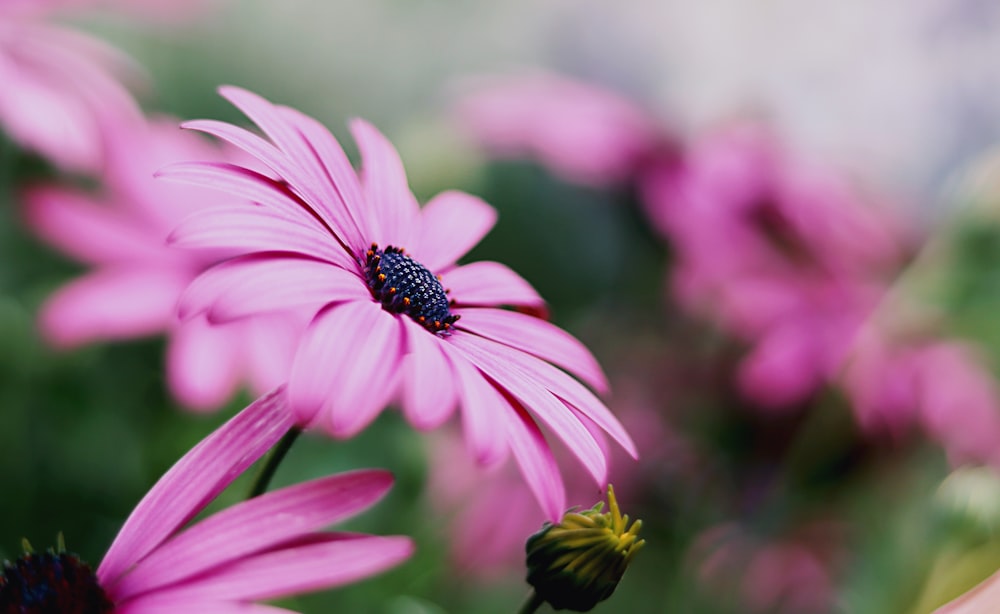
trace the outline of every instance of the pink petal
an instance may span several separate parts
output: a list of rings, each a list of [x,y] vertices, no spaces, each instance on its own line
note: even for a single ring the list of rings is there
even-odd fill
[[[495,209],[482,200],[472,195],[456,191],[448,191],[439,194],[430,200],[421,211],[420,235],[414,249],[421,263],[431,271],[439,272],[445,268],[452,265],[473,247],[492,229],[497,219],[497,213]]]
[[[289,107],[278,107],[279,112],[298,130],[313,149],[320,162],[328,180],[346,208],[347,212],[354,221],[358,233],[358,237],[345,237],[345,241],[358,253],[362,253],[367,249],[375,230],[376,222],[373,218],[374,214],[366,203],[359,178],[351,163],[339,143],[326,127],[313,118]]]
[[[381,306],[369,298],[331,306],[317,315],[307,330],[292,367],[289,389],[292,407],[303,424],[311,421],[321,407],[327,420],[326,426],[333,435],[344,437],[354,435],[370,422],[393,396],[392,382],[403,353],[403,332],[398,318],[382,310]]]
[[[364,283],[357,275],[329,263],[291,255],[254,254],[232,259],[210,269],[197,278],[183,294],[179,306],[181,318],[207,310],[212,321],[225,321],[265,312],[285,310],[303,306],[318,308],[329,302],[370,298],[370,294]]]
[[[452,345],[466,353],[470,361],[518,400],[520,404],[542,419],[563,441],[593,476],[599,487],[603,487],[607,481],[607,460],[601,448],[585,425],[579,421],[572,411],[548,391],[536,383],[529,371],[522,371],[514,364],[498,359],[491,351],[496,344],[470,335],[456,334],[451,340]]]
[[[171,391],[180,402],[190,408],[201,411],[217,409],[226,402],[235,391],[239,383],[239,346],[233,333],[238,334],[231,326],[211,326],[204,319],[196,318],[178,324],[173,330],[167,350],[167,380]]]
[[[384,571],[398,564],[412,555],[414,547],[410,538],[348,535],[330,535],[325,539],[303,545],[281,548],[269,553],[252,556],[221,567],[214,571],[185,583],[164,589],[162,593],[198,599],[266,600],[349,584]]]
[[[441,425],[452,413],[455,408],[458,394],[454,381],[456,376],[449,363],[440,339],[409,318],[405,317],[400,319],[404,326],[407,344],[407,352],[403,360],[403,410],[409,422],[419,429],[431,429]]]
[[[516,312],[489,308],[483,309],[467,309],[461,311],[461,328],[529,353],[563,368],[578,376],[600,393],[608,393],[608,383],[597,361],[585,346],[569,333],[541,319]]]
[[[211,248],[230,249],[243,252],[264,251],[281,251],[297,253],[331,262],[345,268],[356,268],[355,260],[325,231],[320,228],[286,216],[279,212],[259,206],[217,207],[197,212],[185,218],[169,236],[168,241],[177,246],[189,248]]]
[[[312,314],[300,309],[292,311],[286,311],[264,314],[226,325],[242,328],[243,332],[242,341],[245,348],[243,353],[244,367],[251,392],[258,395],[287,382],[295,352],[298,348],[299,342]]]
[[[27,190],[24,195],[26,220],[29,227],[45,241],[78,260],[90,263],[109,263],[125,260],[154,259],[163,258],[162,236],[157,236],[156,228],[143,228],[139,220],[130,220],[120,211],[101,205],[82,193],[55,187],[37,187]]]
[[[145,558],[114,587],[113,598],[118,601],[189,578],[193,578],[213,568],[228,565],[347,518],[372,505],[386,494],[393,481],[390,472],[368,470],[340,474],[292,486],[245,501],[207,518],[167,541]]]
[[[187,596],[155,593],[121,604],[115,604],[115,614],[175,614],[179,612],[196,612],[203,614],[297,614],[293,611],[272,606],[250,603],[228,602],[220,602],[209,597],[204,600],[194,600]]]
[[[551,522],[558,522],[565,510],[565,491],[559,470],[548,444],[535,423],[523,408],[515,407],[515,411],[504,412],[502,416],[506,424],[507,439],[521,472],[546,516]]]
[[[417,235],[417,226],[420,222],[419,207],[409,188],[403,164],[391,143],[372,125],[362,119],[356,119],[350,123],[351,132],[359,146],[362,158],[362,181],[367,203],[375,212],[378,225],[371,240],[383,247],[390,245],[401,247],[407,247]]]
[[[190,273],[183,269],[160,269],[136,267],[99,270],[71,282],[54,293],[43,306],[39,316],[40,329],[47,340],[60,347],[70,347],[97,340],[131,338],[164,332],[176,319],[174,312],[177,297],[190,279]]]
[[[97,575],[102,586],[109,587],[125,572],[159,545],[180,526],[187,522],[281,438],[293,424],[284,389],[280,389],[257,400],[211,434],[181,458],[153,487],[135,508],[115,539],[98,568]]]
[[[442,282],[445,288],[450,290],[458,306],[495,306],[504,305],[543,308],[545,303],[530,284],[505,265],[489,261],[478,261],[442,273]]]
[[[212,189],[265,206],[288,217],[326,228],[320,220],[315,219],[313,212],[299,197],[289,190],[287,184],[250,169],[224,162],[207,162],[183,162],[171,164],[156,171],[155,177],[174,182]]]
[[[351,215],[352,209],[362,207],[362,200],[348,201],[343,199],[309,137],[315,136],[317,132],[329,134],[325,129],[316,130],[312,129],[302,130],[303,124],[294,125],[289,114],[258,95],[238,87],[224,86],[219,88],[220,94],[235,105],[263,131],[283,152],[289,156],[300,172],[308,175],[308,181],[299,174],[293,176],[283,176],[299,190],[305,190],[304,197],[327,219],[337,221],[337,233],[356,253],[360,253],[367,247],[363,242],[362,232]]]
[[[512,411],[510,404],[486,377],[460,352],[455,350],[448,344],[444,344],[458,381],[458,390],[461,402],[463,432],[473,456],[478,463],[487,466],[493,466],[506,458],[508,447],[504,434],[506,429],[501,415]]]
[[[1000,569],[988,578],[977,585],[972,589],[954,600],[935,610],[933,614],[989,614],[995,612],[1000,601]]]
[[[632,439],[618,420],[604,404],[585,387],[565,373],[547,363],[521,351],[472,336],[465,335],[462,340],[481,346],[483,352],[493,355],[496,359],[516,366],[522,372],[530,375],[532,379],[587,417],[603,429],[633,457],[638,458],[638,451]]]

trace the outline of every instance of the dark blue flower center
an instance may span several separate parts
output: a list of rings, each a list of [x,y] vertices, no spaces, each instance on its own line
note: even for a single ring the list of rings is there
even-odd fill
[[[405,314],[431,332],[438,334],[447,334],[460,316],[450,314],[451,302],[439,279],[425,267],[405,254],[403,249],[391,246],[379,250],[377,243],[372,245],[366,254],[365,273],[368,286],[374,298],[378,300],[386,311],[395,314]]]
[[[97,581],[96,576],[90,567],[73,554],[65,552],[49,551],[42,553],[27,553],[14,562],[4,561],[0,581],[0,614],[106,614],[114,611],[114,605]]]

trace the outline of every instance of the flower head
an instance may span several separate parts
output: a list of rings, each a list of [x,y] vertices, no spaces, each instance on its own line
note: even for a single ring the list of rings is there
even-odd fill
[[[556,524],[546,523],[542,530],[529,538],[526,544],[528,573],[527,580],[534,588],[539,598],[550,603],[553,608],[587,612],[613,593],[631,561],[646,541],[637,537],[643,523],[639,519],[629,526],[629,517],[621,514],[611,485],[608,489],[609,512],[601,513],[604,503],[599,501],[592,509],[581,512],[570,511]]]
[[[600,429],[634,453],[629,436],[602,402],[561,367],[601,392],[606,389],[605,377],[593,357],[579,341],[560,329],[532,315],[497,308],[504,305],[538,313],[545,303],[528,283],[500,262],[478,262],[461,266],[455,263],[493,226],[497,213],[483,201],[461,192],[443,192],[421,208],[408,188],[401,159],[386,138],[362,119],[350,124],[364,164],[359,178],[335,138],[321,124],[291,108],[277,106],[245,90],[228,87],[221,93],[257,123],[271,141],[229,124],[212,121],[189,122],[185,126],[222,137],[254,156],[270,170],[265,174],[238,165],[198,162],[173,165],[160,173],[175,179],[215,187],[257,203],[213,209],[189,216],[171,235],[175,245],[227,248],[250,252],[211,269],[193,283],[180,302],[182,317],[205,312],[212,321],[222,321],[295,306],[315,314],[296,353],[289,381],[289,398],[300,423],[322,427],[338,437],[351,436],[366,426],[389,403],[398,399],[406,416],[418,428],[435,428],[460,406],[467,439],[475,458],[483,464],[497,463],[511,451],[549,518],[558,518],[564,507],[562,482],[550,449],[534,417],[538,417],[570,447],[599,483],[605,480],[606,461]]]
[[[406,559],[414,550],[409,538],[321,532],[321,528],[354,515],[378,501],[390,487],[392,479],[388,472],[371,470],[349,472],[291,486],[243,502],[184,527],[228,485],[279,440],[291,425],[284,392],[280,389],[252,404],[192,449],[165,474],[134,509],[90,580],[84,576],[90,572],[64,552],[37,556],[30,562],[9,564],[0,585],[0,604],[25,594],[35,599],[59,599],[70,586],[50,580],[58,569],[71,569],[82,577],[75,585],[89,591],[99,588],[95,601],[113,604],[113,611],[141,613],[181,611],[230,612],[250,610],[251,603],[346,584],[382,571]]]
[[[27,225],[49,243],[74,258],[92,266],[92,270],[57,290],[42,306],[38,323],[45,338],[57,347],[72,347],[99,340],[134,338],[164,332],[169,334],[167,376],[171,390],[183,404],[201,410],[220,406],[242,381],[247,381],[258,395],[282,383],[291,365],[291,348],[305,321],[294,313],[275,314],[214,327],[201,318],[179,321],[174,308],[182,290],[198,273],[234,253],[215,250],[182,250],[166,246],[166,237],[175,224],[187,214],[216,204],[219,196],[212,191],[184,186],[168,186],[153,180],[153,171],[165,161],[182,156],[222,157],[224,153],[199,137],[178,131],[174,123],[161,119],[148,124],[142,121],[108,134],[108,161],[102,193],[94,194],[78,189],[46,185],[34,186],[25,192]]]

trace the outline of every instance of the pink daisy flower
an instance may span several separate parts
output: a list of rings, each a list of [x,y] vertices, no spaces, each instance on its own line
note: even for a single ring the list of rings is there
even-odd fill
[[[164,475],[135,508],[94,573],[73,555],[62,553],[31,554],[4,566],[0,580],[0,605],[18,612],[17,606],[37,606],[39,611],[140,613],[193,612],[284,612],[288,610],[253,603],[351,583],[393,567],[413,554],[413,544],[408,538],[321,532],[322,528],[350,517],[371,506],[385,494],[393,481],[389,473],[376,470],[355,471],[318,479],[274,491],[188,524],[227,486],[278,441],[292,425],[283,389],[256,401],[192,449]]]
[[[20,146],[40,154],[61,168],[77,171],[92,171],[100,167],[103,158],[104,134],[112,125],[138,117],[138,109],[122,82],[123,78],[133,77],[136,71],[130,60],[122,53],[94,37],[51,22],[50,16],[69,2],[0,0],[0,83],[4,84],[0,94],[0,126]]]
[[[144,121],[111,133],[104,191],[98,194],[58,186],[37,186],[25,192],[27,225],[45,241],[94,269],[56,291],[42,306],[38,321],[43,336],[57,347],[68,348],[95,341],[127,339],[167,332],[167,380],[172,393],[186,406],[201,410],[219,407],[246,380],[255,394],[263,394],[284,382],[290,368],[294,344],[305,324],[305,317],[292,313],[272,314],[213,327],[202,318],[180,321],[175,314],[179,294],[199,273],[233,253],[216,250],[183,250],[167,246],[166,237],[179,220],[192,212],[218,204],[216,192],[187,186],[168,186],[153,179],[154,170],[167,161],[192,156],[221,158],[222,152],[201,137],[179,131],[173,121],[160,120],[147,125]]]
[[[465,435],[477,462],[490,465],[512,453],[547,516],[556,520],[565,508],[561,477],[536,417],[564,441],[600,484],[606,480],[607,462],[601,443],[603,430],[634,455],[633,441],[603,403],[564,369],[603,393],[607,381],[591,353],[571,335],[537,317],[497,308],[502,304],[538,313],[545,303],[528,283],[500,262],[480,262],[459,266],[455,263],[493,226],[497,213],[483,201],[461,192],[442,192],[421,209],[408,187],[401,159],[390,143],[372,125],[357,119],[350,126],[361,152],[363,167],[360,180],[335,138],[314,119],[230,86],[220,91],[262,129],[271,142],[236,126],[216,121],[193,121],[185,125],[231,142],[259,159],[275,176],[230,164],[195,162],[171,166],[161,174],[180,180],[215,187],[260,204],[218,208],[193,215],[176,228],[171,241],[182,246],[228,248],[253,253],[230,260],[206,272],[188,288],[180,304],[183,317],[205,312],[211,320],[228,320],[278,309],[305,308],[315,314],[296,353],[289,381],[290,403],[300,423],[319,426],[342,438],[364,429],[386,405],[398,399],[408,420],[422,430],[440,425],[458,406],[462,413]]]

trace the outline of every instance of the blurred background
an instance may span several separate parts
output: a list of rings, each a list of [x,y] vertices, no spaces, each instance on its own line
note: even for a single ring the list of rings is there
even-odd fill
[[[216,0],[170,16],[85,8],[51,18],[109,42],[131,57],[140,71],[129,83],[145,112],[246,123],[215,91],[219,84],[236,84],[314,116],[330,128],[357,159],[345,127],[352,116],[370,119],[396,144],[420,202],[447,188],[470,191],[499,209],[499,224],[466,260],[499,259],[526,277],[550,303],[551,319],[590,347],[612,380],[608,403],[635,436],[643,457],[637,462],[615,455],[611,474],[625,512],[642,519],[647,544],[602,612],[930,612],[1000,569],[1000,402],[995,377],[1000,358],[1000,187],[1000,4],[987,0],[847,0],[837,3],[548,0],[540,1],[373,0],[368,2]],[[90,269],[41,239],[26,220],[24,188],[55,183],[97,191],[93,178],[59,170],[6,134],[0,144],[0,558],[18,557],[22,537],[43,548],[64,531],[69,548],[95,564],[140,496],[184,452],[253,398],[244,390],[216,411],[189,411],[168,390],[162,336],[54,348],[40,333],[37,314],[53,291]],[[523,543],[543,517],[509,467],[484,475],[464,453],[456,424],[424,435],[390,411],[353,441],[303,437],[277,474],[277,485],[359,467],[385,467],[398,478],[390,496],[349,528],[414,536],[419,554],[399,568],[354,586],[281,603],[304,612],[512,613],[525,598]],[[563,463],[572,504],[590,507],[603,496],[572,462]],[[242,499],[243,480],[221,496],[214,509]]]

